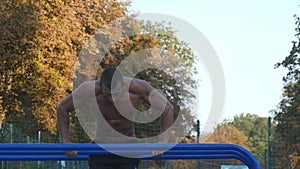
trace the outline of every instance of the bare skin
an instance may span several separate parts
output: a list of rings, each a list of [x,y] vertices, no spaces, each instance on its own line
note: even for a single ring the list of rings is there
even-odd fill
[[[124,77],[124,82],[113,89],[110,89],[100,82],[100,80],[86,82],[82,84],[64,99],[57,107],[57,122],[59,130],[61,134],[63,143],[72,143],[70,138],[69,125],[70,124],[69,113],[75,110],[73,99],[74,95],[80,96],[75,102],[81,104],[89,100],[90,94],[91,92],[95,92],[96,97],[96,101],[105,120],[110,126],[123,135],[127,136],[128,140],[114,138],[117,136],[111,134],[103,125],[98,123],[95,139],[101,142],[118,142],[119,139],[123,142],[128,142],[135,137],[134,130],[134,123],[135,111],[133,110],[137,108],[140,99],[143,99],[153,107],[164,111],[161,115],[161,132],[167,131],[173,122],[174,114],[172,104],[162,95],[151,86],[148,82],[133,78]],[[168,132],[164,132],[167,134],[162,134],[158,141],[161,143],[167,143],[169,138]],[[77,156],[77,151],[66,151],[66,156]],[[158,155],[162,153],[159,151],[154,151],[153,154]],[[114,102],[118,103],[117,108]],[[119,107],[122,109],[120,114]],[[95,85],[95,88],[91,87]],[[131,104],[127,103],[130,101]]]

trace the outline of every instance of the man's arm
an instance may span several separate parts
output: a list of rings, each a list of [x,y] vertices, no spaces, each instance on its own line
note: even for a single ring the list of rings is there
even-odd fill
[[[150,103],[153,108],[158,110],[162,112],[160,120],[160,131],[161,133],[159,138],[159,142],[162,143],[168,143],[170,135],[170,130],[172,125],[174,121],[174,109],[172,104],[168,101],[166,97],[161,94],[158,90],[155,89],[151,91],[150,95],[149,95],[145,97],[150,99]]]
[[[69,113],[75,110],[73,99],[75,99],[76,105],[79,105],[84,102],[85,99],[87,99],[87,96],[91,96],[92,92],[94,89],[92,85],[94,85],[94,82],[86,82],[82,84],[75,90],[64,99],[63,100],[57,107],[57,125],[62,138],[62,142],[65,143],[72,143],[69,130],[70,120]],[[77,151],[75,150],[69,150],[64,153],[68,156],[77,156]]]
[[[167,101],[165,109],[161,116],[161,136],[159,141],[162,143],[168,143],[170,135],[170,130],[172,125],[174,121],[174,109],[172,104],[168,101]]]
[[[65,143],[71,143],[70,135],[69,130],[70,121],[69,112],[73,111],[75,110],[72,97],[72,94],[69,94],[57,107],[57,125],[62,138],[62,142]]]
[[[161,117],[160,125],[161,127],[161,134],[159,140],[160,143],[167,143],[169,139],[170,133],[170,128],[172,125],[174,121],[174,109],[172,104],[168,101],[166,97],[162,95],[159,91],[155,89],[147,82],[143,80],[134,79],[134,81],[130,87],[134,91],[141,95],[144,100],[150,104],[153,108],[162,112]]]
[[[70,121],[69,112],[74,111],[75,108],[74,107],[72,96],[72,94],[70,94],[58,105],[57,110],[57,122],[58,128],[62,138],[62,142],[65,143],[71,143],[70,135],[69,131],[69,127]],[[77,151],[65,151],[65,154],[68,156],[77,156]]]
[[[83,83],[64,99],[62,101],[57,107],[57,123],[59,131],[62,137],[62,142],[65,143],[71,143],[70,133],[69,130],[70,120],[69,113],[75,110],[75,108],[74,104],[76,103],[77,106],[81,104],[88,99],[89,96],[93,96],[94,87],[95,83],[92,81],[88,82]]]

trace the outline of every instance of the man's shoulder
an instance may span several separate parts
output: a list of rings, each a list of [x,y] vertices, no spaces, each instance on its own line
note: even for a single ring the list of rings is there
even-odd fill
[[[125,84],[126,84],[129,89],[130,92],[136,94],[141,95],[145,95],[152,91],[153,89],[153,88],[147,81],[140,79],[136,78],[124,77]]]
[[[130,77],[125,77],[124,75],[124,80],[125,84],[127,84],[131,86],[139,86],[143,85],[148,84],[148,82],[144,80],[136,78]]]
[[[81,90],[79,91],[85,90],[89,90],[97,87],[100,86],[96,84],[98,83],[97,80],[93,80],[91,81],[86,81],[81,83],[76,89],[77,90]]]
[[[100,82],[100,80],[90,80],[92,81],[88,81],[81,83],[81,87],[82,86],[88,87],[93,86]],[[98,81],[99,81],[99,82],[98,83]]]

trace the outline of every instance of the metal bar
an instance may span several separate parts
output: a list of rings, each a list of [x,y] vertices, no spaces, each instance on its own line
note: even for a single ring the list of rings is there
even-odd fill
[[[260,169],[259,164],[253,155],[246,149],[240,146],[232,144],[143,144],[134,143],[132,144],[0,144],[0,160],[16,160],[20,161],[23,160],[28,161],[35,160],[33,161],[44,160],[87,160],[89,154],[109,154],[113,153],[121,155],[133,155],[141,157],[148,160],[177,159],[236,159],[241,161],[251,169]],[[69,157],[65,156],[65,150],[78,150],[78,156],[74,157]],[[152,150],[166,150],[162,156],[152,156]]]
[[[192,151],[188,150],[170,150],[163,153],[165,155],[194,155],[201,154],[205,155],[216,154],[234,154],[238,153],[238,152],[231,150],[196,150]],[[3,155],[65,155],[65,151],[63,150],[45,150],[41,151],[37,150],[31,150],[27,151],[19,150],[1,150],[0,152],[0,156]],[[115,150],[111,152],[117,154],[135,154],[152,155],[152,151],[150,150]],[[81,150],[77,152],[80,155],[100,154],[112,154],[104,150]]]

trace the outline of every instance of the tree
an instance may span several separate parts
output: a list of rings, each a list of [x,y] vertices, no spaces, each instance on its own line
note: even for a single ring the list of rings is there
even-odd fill
[[[192,51],[186,43],[178,40],[175,36],[172,28],[164,23],[139,22],[133,18],[125,18],[127,19],[118,20],[105,27],[101,27],[90,40],[88,44],[82,50],[78,65],[76,71],[76,84],[78,85],[84,81],[98,79],[102,70],[108,67],[119,67],[125,75],[129,75],[148,81],[153,87],[162,91],[174,106],[176,115],[183,123],[177,126],[176,131],[187,131],[193,126],[193,116],[189,108],[189,104],[196,96],[189,90],[196,87],[196,82],[192,77],[196,72],[196,68],[193,63],[197,56]],[[141,130],[137,130],[137,136],[143,138],[155,135],[159,133],[159,119],[149,123],[137,123],[136,128],[146,128],[156,130],[149,133]],[[146,111],[149,107],[142,102],[139,107],[139,111]],[[93,119],[86,119],[85,122],[89,125]],[[153,68],[148,68],[148,63],[153,63]],[[132,70],[138,70],[138,74],[132,74]],[[115,29],[108,29],[112,26]],[[156,63],[160,66],[155,67]],[[168,68],[161,69],[165,66]],[[177,139],[174,136],[174,141]]]
[[[268,119],[265,117],[261,117],[247,113],[247,114],[242,113],[238,116],[234,116],[233,122],[229,122],[230,125],[232,125],[238,129],[238,130],[243,132],[247,138],[249,145],[250,146],[253,153],[256,157],[258,160],[263,161],[264,157],[264,151],[267,147],[267,143],[268,129],[267,131],[268,125]]]
[[[250,148],[249,143],[246,135],[241,131],[232,125],[228,124],[229,123],[225,121],[224,123],[220,124],[216,127],[212,133],[204,135],[202,139],[202,143],[225,143],[236,144],[241,146],[251,151],[251,146]],[[215,160],[214,159],[213,164],[219,166],[226,164],[234,164],[238,165],[241,164],[240,161],[234,160],[227,160],[225,161]]]
[[[300,18],[295,15],[296,23],[296,41],[292,41],[293,45],[289,55],[280,63],[277,63],[275,67],[277,68],[281,66],[288,69],[287,75],[283,78],[284,84],[282,99],[279,104],[277,109],[274,111],[275,115],[274,119],[276,124],[275,134],[275,138],[272,140],[280,140],[277,146],[282,147],[283,144],[285,148],[281,157],[285,157],[286,160],[282,161],[281,165],[285,167],[290,166],[297,166],[294,168],[299,168],[300,164],[299,155],[300,157],[300,144],[299,146],[300,138],[300,85],[300,81],[299,77],[300,73],[300,56],[299,58],[300,50]],[[272,149],[276,149],[276,144],[275,147]],[[290,159],[296,159],[294,160],[288,160]]]
[[[249,150],[251,150],[251,148],[249,145],[248,141],[247,136],[244,135],[244,133],[232,125],[226,124],[222,124],[217,126],[213,133],[209,135],[207,139],[204,141],[207,143],[227,143],[236,144],[241,146]]]
[[[75,1],[51,0],[44,1],[26,0],[7,0],[0,2],[1,11],[0,12],[0,74],[0,86],[1,106],[3,110],[1,114],[5,116],[5,121],[9,121],[13,123],[22,122],[21,126],[27,135],[31,135],[39,130],[43,130],[55,134],[56,132],[56,106],[62,98],[66,96],[72,89],[72,80],[74,73],[74,65],[77,59],[78,53],[89,36],[93,34],[98,27],[126,14],[129,3],[112,0],[87,1],[83,0]]]
[[[89,80],[96,79],[104,68],[110,66],[117,66],[130,55],[142,50],[146,56],[151,56],[152,51],[146,50],[154,47],[160,49],[156,56],[162,56],[158,61],[169,63],[174,62],[170,69],[148,69],[137,74],[136,77],[149,81],[155,87],[162,90],[175,107],[177,115],[179,111],[185,111],[177,117],[183,119],[184,124],[180,126],[182,131],[193,124],[193,116],[189,108],[189,102],[196,96],[188,89],[195,88],[197,83],[192,78],[196,70],[194,63],[196,56],[185,42],[178,40],[174,35],[174,30],[165,23],[141,23],[135,20],[133,16],[129,15],[127,8],[130,4],[126,1],[110,0],[93,0],[89,1],[83,0],[74,1],[52,0],[43,1],[27,0],[9,0],[0,2],[1,9],[0,14],[0,85],[1,113],[5,120],[22,127],[26,135],[31,135],[40,130],[56,135],[56,105],[79,84],[75,78],[82,80]],[[105,52],[104,60],[93,65],[83,64],[88,58],[78,57],[85,52],[89,53],[88,49],[82,48],[92,36],[108,48],[108,52]],[[111,29],[107,29],[102,32],[98,31],[100,27],[104,27],[122,17],[130,19],[123,19]],[[90,72],[96,69],[98,76],[91,76]],[[74,72],[74,66],[79,67],[81,71]],[[137,58],[147,62],[150,58]],[[71,121],[76,122],[77,118],[73,115]],[[173,61],[166,62],[169,55]],[[141,111],[148,108],[141,105]],[[130,32],[134,35],[129,37]],[[118,38],[122,40],[113,41]],[[70,126],[76,128],[79,126]]]

